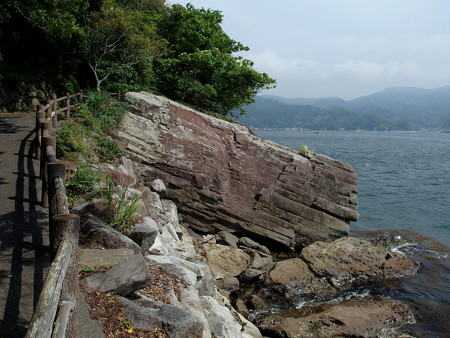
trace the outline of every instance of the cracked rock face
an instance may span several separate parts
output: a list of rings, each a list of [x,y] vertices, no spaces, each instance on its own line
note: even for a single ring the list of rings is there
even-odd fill
[[[127,93],[127,99],[130,106],[117,132],[117,136],[128,157],[140,166],[145,181],[149,184],[157,178],[167,183],[167,197],[175,202],[184,222],[197,231],[208,233],[216,233],[223,230],[265,239],[272,244],[279,244],[292,249],[303,246],[317,240],[328,241],[347,235],[349,230],[348,222],[358,219],[356,191],[357,177],[352,167],[321,155],[309,154],[307,158],[290,149],[252,135],[245,127],[208,116],[164,98],[147,93]]]

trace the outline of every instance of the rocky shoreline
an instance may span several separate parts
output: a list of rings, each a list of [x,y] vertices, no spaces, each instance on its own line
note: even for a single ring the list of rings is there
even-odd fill
[[[388,280],[398,280],[415,275],[419,269],[419,264],[381,238],[371,240],[349,236],[349,222],[357,219],[357,177],[352,167],[322,155],[307,151],[300,153],[254,136],[244,127],[211,117],[164,98],[146,93],[127,93],[129,108],[114,135],[126,155],[121,166],[105,165],[101,170],[118,183],[129,200],[139,195],[138,215],[140,221],[133,225],[127,236],[111,229],[101,218],[107,213],[104,201],[95,199],[77,206],[74,210],[82,215],[83,266],[107,266],[112,268],[82,279],[81,286],[87,294],[94,292],[118,294],[125,315],[135,328],[148,332],[161,329],[170,337],[342,337],[409,337],[401,328],[415,322],[414,314],[407,305],[388,297],[355,291],[363,286]],[[99,262],[98,250],[108,252]],[[164,283],[156,271],[164,271]]]
[[[420,266],[404,254],[378,242],[352,237],[346,237],[330,242],[317,241],[307,246],[297,253],[290,253],[286,259],[281,259],[282,255],[248,237],[239,237],[227,231],[207,235],[197,233],[181,225],[176,205],[163,197],[168,193],[163,181],[157,179],[145,187],[139,179],[139,169],[127,158],[119,168],[109,167],[103,170],[122,182],[127,182],[129,196],[144,193],[139,210],[142,221],[135,225],[129,237],[114,231],[101,220],[102,202],[98,200],[80,205],[74,210],[82,215],[83,223],[82,227],[84,248],[81,255],[88,258],[83,265],[113,266],[110,270],[98,273],[81,280],[84,292],[111,292],[119,295],[127,317],[136,328],[147,330],[162,328],[172,337],[263,337],[388,336],[409,337],[397,331],[404,325],[414,323],[414,315],[407,305],[386,297],[363,295],[339,298],[345,291],[355,286],[382,279],[404,278],[416,274]],[[148,266],[158,266],[180,283],[168,286],[166,303],[149,298],[143,291],[156,280]],[[98,256],[99,249],[106,254],[94,264],[91,259]]]

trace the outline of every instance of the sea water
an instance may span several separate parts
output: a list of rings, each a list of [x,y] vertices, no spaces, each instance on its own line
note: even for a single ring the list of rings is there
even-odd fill
[[[255,134],[296,150],[302,145],[307,145],[309,149],[349,164],[355,169],[358,177],[358,210],[360,214],[359,220],[351,224],[352,233],[360,235],[385,233],[411,239],[411,244],[398,249],[406,251],[422,264],[421,272],[414,278],[383,283],[373,286],[369,292],[373,294],[384,294],[403,301],[410,305],[415,313],[418,323],[408,331],[419,337],[450,337],[450,266],[448,252],[450,245],[450,133],[430,132],[392,132],[308,131],[278,130],[257,130]],[[438,242],[447,247],[441,248]]]

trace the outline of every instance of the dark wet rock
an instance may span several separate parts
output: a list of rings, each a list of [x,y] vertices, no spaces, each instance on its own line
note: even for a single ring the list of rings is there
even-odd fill
[[[119,298],[124,306],[124,311],[128,319],[132,322],[134,327],[141,329],[150,331],[156,328],[164,328],[170,337],[179,338],[184,338],[188,337],[197,338],[202,338],[204,326],[200,318],[191,312],[181,307],[156,301],[138,301],[134,302],[124,298]]]
[[[176,202],[183,219],[190,227],[205,233],[216,233],[222,230],[245,234],[263,239],[272,245],[295,249],[317,240],[329,241],[347,235],[349,230],[348,222],[358,219],[356,191],[357,177],[352,167],[322,155],[311,155],[307,159],[293,150],[262,139],[250,133],[245,127],[208,116],[164,98],[147,93],[127,93],[126,99],[131,104],[115,134],[127,156],[138,165],[147,186],[159,178],[166,182],[167,197]]]
[[[415,275],[419,268],[419,264],[411,259],[403,253],[390,251],[382,247],[374,245],[370,242],[364,239],[352,237],[340,239],[330,243],[326,242],[316,242],[303,249],[300,256],[306,261],[311,269],[319,276],[328,278],[333,285],[340,288],[349,286],[353,282],[374,279],[385,278],[383,279],[411,276]]]
[[[99,291],[104,293],[111,292],[120,295],[126,295],[143,288],[151,284],[152,280],[147,264],[140,253],[129,258],[123,262],[112,267],[111,269],[104,272],[100,272],[85,278],[80,281],[80,285],[86,292]]]
[[[266,317],[259,327],[263,334],[272,337],[379,337],[391,337],[400,336],[396,332],[401,326],[415,322],[413,314],[407,305],[385,297],[378,296],[359,299],[346,300],[339,304],[329,304],[293,311],[279,315],[273,315]]]
[[[258,311],[268,310],[269,309],[269,305],[263,299],[257,295],[251,295],[248,300],[248,306],[252,309]]]
[[[262,278],[263,275],[264,277],[265,272],[258,269],[248,268],[238,276],[238,277],[241,282],[248,283],[258,280]]]
[[[237,299],[234,305],[235,308],[237,312],[238,312],[243,316],[246,318],[250,317],[249,316],[249,310],[246,305],[243,299]]]

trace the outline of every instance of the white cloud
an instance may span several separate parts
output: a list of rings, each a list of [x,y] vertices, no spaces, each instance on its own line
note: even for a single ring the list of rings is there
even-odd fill
[[[388,77],[395,78],[403,76],[410,77],[422,76],[423,72],[422,66],[420,64],[412,62],[402,62],[394,60],[385,62],[377,62],[362,60],[348,60],[348,61],[334,65],[334,69],[337,74],[359,77],[363,79],[366,78],[371,79]]]
[[[286,77],[321,78],[326,77],[326,72],[322,65],[317,61],[298,58],[290,59],[281,57],[273,50],[266,50],[257,54],[247,55],[244,57],[251,59],[255,64],[255,68],[259,71],[265,72],[276,77]]]

